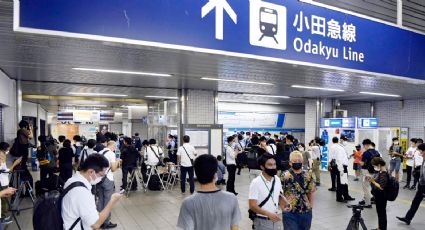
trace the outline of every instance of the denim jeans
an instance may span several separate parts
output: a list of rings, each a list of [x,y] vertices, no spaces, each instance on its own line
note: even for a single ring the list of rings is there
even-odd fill
[[[283,221],[284,229],[293,230],[308,230],[311,228],[312,218],[312,211],[305,213],[302,214],[290,212],[285,212],[282,214],[283,218]]]

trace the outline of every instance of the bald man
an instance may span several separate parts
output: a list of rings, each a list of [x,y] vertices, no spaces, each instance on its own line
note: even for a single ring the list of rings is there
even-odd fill
[[[107,205],[111,199],[112,194],[113,194],[115,189],[113,172],[115,172],[119,167],[121,159],[117,159],[115,153],[117,146],[116,141],[109,141],[104,149],[98,153],[106,157],[109,162],[109,166],[106,170],[106,177],[102,179],[102,181],[96,186],[97,194],[99,199],[97,203],[97,209],[100,213]],[[110,213],[108,217],[105,221],[101,228],[105,229],[109,229],[117,227],[117,224],[113,224],[110,220],[112,215]]]

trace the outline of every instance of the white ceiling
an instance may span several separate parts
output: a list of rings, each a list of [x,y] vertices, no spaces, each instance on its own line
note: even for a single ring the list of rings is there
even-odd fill
[[[249,100],[278,102],[284,104],[303,104],[305,98],[313,98],[322,97],[356,101],[394,100],[386,97],[359,95],[358,91],[367,91],[402,95],[402,99],[424,98],[423,93],[424,86],[408,79],[403,80],[352,73],[319,68],[223,56],[174,50],[104,42],[17,33],[13,32],[12,2],[0,1],[0,68],[12,78],[23,80],[23,94],[58,95],[67,95],[67,92],[87,92],[127,94],[131,98],[143,98],[147,95],[176,96],[177,90],[182,88],[195,89],[215,90],[219,92],[220,99]],[[82,72],[71,69],[75,67],[115,69],[173,74],[170,78],[104,73]],[[267,85],[204,81],[200,77],[208,77],[273,83],[273,86]],[[331,92],[290,88],[293,84],[344,89],[346,92]],[[245,97],[241,93],[283,95],[293,97],[288,99]],[[37,101],[47,105],[61,104],[60,101],[47,102]]]

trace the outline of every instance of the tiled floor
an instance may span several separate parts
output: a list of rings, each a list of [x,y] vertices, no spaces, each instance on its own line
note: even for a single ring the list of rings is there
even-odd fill
[[[113,222],[118,224],[117,230],[135,230],[139,229],[154,230],[166,230],[177,229],[176,226],[180,205],[185,196],[181,195],[177,185],[173,191],[149,192],[145,193],[142,191],[130,194],[130,198],[125,198],[113,209]],[[316,194],[312,230],[325,230],[323,229],[335,230],[345,229],[351,216],[351,210],[344,205],[335,202],[335,193],[327,191],[329,180],[328,172],[321,175],[324,183],[318,190]],[[404,215],[410,205],[411,200],[415,193],[411,191],[402,190],[396,202],[389,202],[387,209],[388,217],[388,230],[402,230],[406,229],[415,230],[425,230],[425,201],[421,206],[415,218],[410,226],[401,223],[396,220],[394,216]],[[236,189],[239,194],[238,197],[243,218],[240,224],[240,229],[247,230],[251,229],[251,222],[248,218],[247,210],[248,206],[248,200],[249,177],[246,170],[241,176],[237,176],[236,181]],[[365,210],[362,214],[368,229],[377,228],[377,217],[375,208]],[[22,212],[18,219],[23,229],[28,230],[32,229],[32,210]],[[361,197],[361,186],[357,181],[350,184],[351,195],[359,200]],[[117,172],[116,177],[118,188],[120,176]],[[17,229],[16,225],[12,224],[9,229]]]

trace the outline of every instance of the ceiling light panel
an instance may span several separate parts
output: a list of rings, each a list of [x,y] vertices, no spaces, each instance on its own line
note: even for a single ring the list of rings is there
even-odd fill
[[[72,68],[73,70],[86,71],[93,72],[112,73],[121,74],[140,75],[148,76],[167,77],[172,77],[172,75],[170,74],[160,73],[146,72],[134,71],[120,70],[104,69],[86,68]]]
[[[231,82],[239,83],[250,84],[267,85],[273,85],[275,84],[264,82],[249,81],[241,80],[225,79],[211,78],[205,77],[200,78],[203,80],[214,81]]]
[[[117,94],[101,93],[88,93],[72,92],[68,92],[69,95],[86,96],[102,96],[119,97],[127,97],[128,95],[121,94]]]
[[[390,94],[381,93],[365,92],[359,92],[360,94],[371,95],[378,96],[393,97],[401,97],[400,95]]]
[[[344,92],[344,90],[340,89],[327,88],[321,87],[307,86],[297,85],[293,85],[290,87],[294,88],[311,89],[317,90],[330,91],[340,92]]]

